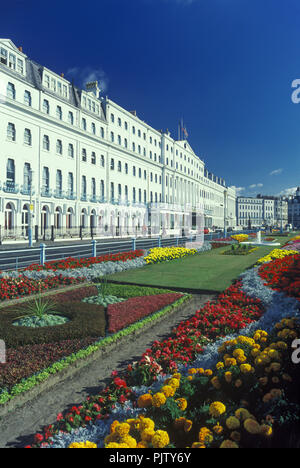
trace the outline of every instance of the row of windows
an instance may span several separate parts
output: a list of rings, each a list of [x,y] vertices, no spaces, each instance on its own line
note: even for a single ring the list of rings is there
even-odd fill
[[[24,60],[18,57],[13,53],[9,51],[3,47],[1,47],[0,50],[0,63],[19,73],[23,75],[24,73]]]

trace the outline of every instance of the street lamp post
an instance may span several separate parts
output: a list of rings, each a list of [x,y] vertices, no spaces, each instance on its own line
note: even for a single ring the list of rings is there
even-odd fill
[[[33,245],[32,226],[32,216],[33,212],[32,195],[32,184],[33,176],[33,172],[30,168],[29,176],[29,180],[30,196],[30,205],[28,225],[28,233],[29,247],[32,247]]]

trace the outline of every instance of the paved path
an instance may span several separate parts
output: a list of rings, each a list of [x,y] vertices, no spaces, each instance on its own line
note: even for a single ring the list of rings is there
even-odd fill
[[[0,448],[21,448],[31,443],[33,435],[45,426],[54,422],[58,413],[62,412],[71,406],[84,401],[88,394],[97,394],[106,384],[113,369],[121,370],[131,362],[139,359],[148,347],[156,340],[161,340],[170,335],[172,329],[182,321],[194,315],[195,311],[203,306],[205,302],[212,299],[213,295],[194,295],[192,301],[184,305],[167,319],[159,322],[139,336],[121,345],[121,350],[117,348],[84,368],[70,379],[60,382],[49,391],[41,394],[37,397],[3,418],[0,422]]]

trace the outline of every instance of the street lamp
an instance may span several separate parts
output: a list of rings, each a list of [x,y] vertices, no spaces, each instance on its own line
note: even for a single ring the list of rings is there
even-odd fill
[[[29,179],[30,199],[30,205],[28,225],[28,233],[29,247],[32,247],[33,245],[32,226],[32,221],[33,211],[34,207],[32,203],[32,189],[33,173],[32,169],[30,169],[29,174]]]

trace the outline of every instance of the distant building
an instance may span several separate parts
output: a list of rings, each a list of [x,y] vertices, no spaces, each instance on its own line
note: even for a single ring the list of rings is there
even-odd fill
[[[288,203],[288,223],[290,224],[294,227],[300,227],[300,187],[298,187],[296,192],[295,195],[291,195],[286,199]]]
[[[244,227],[263,227],[261,226],[284,228],[288,222],[288,202],[279,197],[258,195],[256,197],[237,197],[237,206],[236,210],[237,214],[237,225]]]

